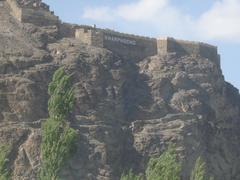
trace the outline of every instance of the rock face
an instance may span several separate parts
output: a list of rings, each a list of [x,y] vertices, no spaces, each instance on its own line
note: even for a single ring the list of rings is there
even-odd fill
[[[69,73],[73,74],[73,81],[77,101],[74,112],[70,121],[79,133],[78,149],[74,157],[67,162],[61,173],[62,179],[73,180],[117,180],[123,171],[130,168],[139,173],[143,172],[150,156],[161,154],[170,142],[176,143],[179,156],[183,163],[182,178],[187,180],[196,158],[200,155],[206,160],[209,174],[214,175],[217,180],[235,180],[240,179],[240,132],[240,96],[238,90],[224,80],[220,67],[216,60],[205,58],[199,55],[181,55],[176,52],[148,57],[137,62],[127,58],[123,58],[105,49],[86,45],[76,39],[61,37],[58,26],[46,26],[42,27],[31,24],[21,23],[14,19],[4,7],[0,6],[0,143],[12,145],[8,165],[12,170],[13,180],[32,180],[36,178],[40,163],[41,122],[48,117],[47,108],[48,95],[47,87],[55,70],[63,65]]]

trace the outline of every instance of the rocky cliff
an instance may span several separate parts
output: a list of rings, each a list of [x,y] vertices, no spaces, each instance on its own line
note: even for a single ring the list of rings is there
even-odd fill
[[[14,180],[31,180],[36,179],[40,161],[41,123],[48,117],[47,108],[48,95],[47,88],[53,74],[58,67],[64,66],[67,71],[73,75],[73,80],[77,102],[70,120],[71,126],[78,130],[79,138],[77,151],[73,158],[66,162],[64,169],[61,173],[62,178],[68,180],[118,180],[121,173],[125,170],[131,168],[138,173],[142,173],[150,156],[161,154],[169,142],[176,143],[177,151],[183,163],[182,178],[188,180],[189,174],[197,157],[201,155],[207,163],[209,174],[213,174],[217,180],[240,180],[240,98],[239,91],[224,80],[220,67],[216,59],[205,58],[200,55],[183,55],[176,52],[148,57],[137,62],[129,58],[123,58],[105,49],[88,46],[73,38],[62,38],[59,26],[39,26],[20,22],[15,19],[4,6],[0,6],[0,143],[10,145],[11,149],[7,166],[11,168]]]

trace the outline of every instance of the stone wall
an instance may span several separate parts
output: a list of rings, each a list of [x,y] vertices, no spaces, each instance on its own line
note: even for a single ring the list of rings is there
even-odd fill
[[[188,41],[183,40],[179,40],[172,38],[168,38],[170,37],[166,38],[161,38],[157,40],[158,48],[158,53],[161,54],[172,53],[170,52],[177,53],[183,55],[188,55],[190,54],[197,55],[217,61],[217,63],[220,63],[219,60],[220,59],[218,53],[217,47],[204,43],[200,42]]]
[[[79,29],[79,25],[67,23],[62,23],[59,25],[59,29],[60,37],[74,38],[76,33],[76,30]]]
[[[59,20],[58,17],[53,14],[49,11],[46,11],[41,9],[37,9],[23,8],[22,11],[22,18],[21,22],[27,23],[31,23],[33,24],[45,26],[50,25],[55,25],[59,24]]]
[[[182,55],[187,55],[192,54],[215,60],[219,64],[220,59],[217,51],[217,47],[206,44],[205,43],[188,41],[181,40],[177,40],[173,38],[166,38],[158,39],[139,36],[117,32],[109,29],[100,29],[95,27],[83,25],[74,25],[66,23],[61,24],[57,16],[54,15],[53,12],[49,11],[49,7],[43,3],[39,0],[32,1],[24,0],[6,0],[12,15],[17,19],[22,22],[27,23],[31,23],[44,26],[49,25],[59,25],[60,37],[74,37],[86,44],[105,48],[115,53],[124,58],[136,60],[141,60],[149,56],[152,56],[158,54],[165,54],[173,52]]]
[[[118,54],[124,58],[136,60],[136,61],[141,60],[149,56],[152,56],[157,54],[157,43],[156,39],[138,36],[121,33],[120,33],[113,31],[108,30],[104,31],[103,32],[103,44],[104,48],[106,48]]]
[[[104,38],[103,40],[104,35],[103,31],[100,30],[92,27],[90,26],[81,26],[80,28],[76,30],[75,35],[75,37],[81,41],[86,44],[95,46],[100,47],[104,47]]]
[[[75,33],[75,37],[81,41],[82,42],[86,44],[95,46],[95,43],[94,45],[92,41],[93,37],[93,30],[89,28],[81,28],[77,29]]]
[[[105,48],[119,55],[124,58],[136,60],[141,60],[149,56],[152,56],[158,54],[176,53],[180,55],[199,55],[206,58],[216,61],[217,64],[220,64],[220,58],[218,54],[217,47],[207,44],[199,42],[180,40],[168,37],[166,38],[157,39],[139,36],[121,33],[112,30],[106,29],[101,29],[90,26],[78,26],[75,31],[75,37],[81,41],[86,44]]]
[[[86,26],[80,28],[76,30],[75,37],[84,43],[95,46],[105,48],[117,54],[123,58],[131,59],[136,60],[141,60],[145,58],[146,57],[151,56],[157,54],[157,44],[156,39],[138,36],[121,33],[110,30],[102,29],[95,28],[90,26]]]
[[[26,23],[31,23],[33,24],[46,26],[47,25],[56,25],[60,23],[59,18],[56,16],[55,16],[53,12],[49,11],[50,10],[46,7],[47,8],[37,8],[21,7],[16,0],[6,0],[7,5],[11,13],[15,18],[21,22]]]

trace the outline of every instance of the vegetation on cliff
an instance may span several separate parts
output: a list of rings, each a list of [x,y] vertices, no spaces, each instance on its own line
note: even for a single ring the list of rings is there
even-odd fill
[[[208,178],[207,179],[206,168],[206,164],[202,158],[200,157],[197,158],[197,159],[194,167],[191,174],[190,180],[205,180],[209,179],[210,180],[214,180],[214,178],[212,176]]]
[[[147,171],[146,169],[146,174],[147,180],[180,180],[181,165],[180,164],[177,160],[177,155],[173,146],[171,146],[159,157],[155,157],[151,158],[148,164]]]
[[[10,172],[8,168],[6,167],[7,165],[7,161],[8,161],[7,157],[9,153],[10,149],[10,147],[6,145],[1,145],[0,148],[0,180],[6,180],[10,179]]]
[[[131,169],[129,172],[125,174],[126,173],[122,174],[122,175],[120,179],[121,180],[143,180],[143,177],[141,176],[135,175]]]
[[[176,154],[174,146],[169,146],[169,147],[161,156],[157,157],[152,157],[149,161],[145,174],[145,178],[142,176],[135,175],[131,170],[126,174],[122,175],[120,180],[144,180],[142,179],[151,180],[180,180],[181,178],[181,164],[177,159],[177,154]],[[192,170],[190,180],[215,180],[212,176],[208,178],[207,174],[206,173],[206,164],[203,159],[200,157],[196,160],[194,168]]]
[[[145,174],[146,180],[180,180],[181,166],[177,159],[177,155],[175,151],[174,146],[171,145],[161,156],[157,157],[152,157],[149,161]],[[124,175],[122,175],[121,180],[141,180],[145,178],[136,175],[130,170],[128,174]]]
[[[76,143],[77,133],[74,129],[70,128],[66,120],[67,116],[72,110],[74,103],[74,97],[73,90],[70,79],[70,76],[67,75],[62,67],[55,72],[52,81],[49,85],[49,93],[50,97],[48,105],[49,114],[50,116],[48,120],[43,124],[42,129],[42,134],[41,155],[42,163],[41,170],[39,178],[41,180],[54,180],[58,179],[58,175],[66,160],[71,156],[74,151],[76,147]]]

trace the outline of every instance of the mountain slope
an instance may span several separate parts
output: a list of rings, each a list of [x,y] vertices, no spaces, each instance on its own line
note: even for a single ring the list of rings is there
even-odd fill
[[[71,126],[78,130],[79,134],[78,151],[67,163],[60,175],[65,179],[84,179],[116,180],[124,170],[132,168],[135,172],[143,172],[150,156],[160,154],[170,142],[177,144],[177,151],[183,162],[183,179],[187,179],[197,157],[201,155],[207,161],[208,173],[214,175],[217,180],[239,180],[240,135],[239,131],[240,113],[240,98],[238,90],[224,80],[219,64],[213,59],[209,59],[196,55],[182,55],[177,53],[171,53],[149,57],[137,62],[127,58],[123,58],[105,49],[88,46],[73,38],[66,38],[62,37],[58,26],[46,26],[42,27],[31,24],[21,23],[14,19],[6,8],[0,6],[0,130],[0,143],[12,145],[8,165],[13,170],[13,179],[35,179],[40,165],[40,154],[39,150],[41,137],[40,125],[48,117],[47,108],[48,95],[47,87],[55,70],[60,66],[64,66],[69,73],[73,74],[73,80],[77,101],[74,112],[70,120]]]

